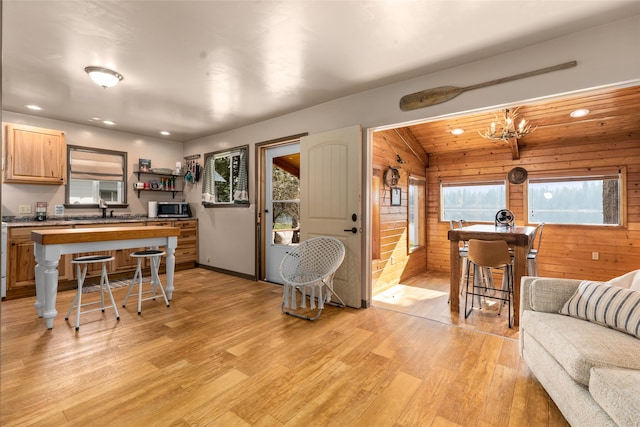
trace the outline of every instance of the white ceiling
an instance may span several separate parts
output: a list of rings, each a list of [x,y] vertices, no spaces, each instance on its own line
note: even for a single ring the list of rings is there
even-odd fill
[[[240,127],[379,86],[434,72],[640,13],[638,0],[523,0],[321,1],[48,1],[3,0],[2,5],[2,109],[77,123],[107,127],[91,118],[109,119],[117,123],[112,129],[156,137],[161,129],[171,132],[170,140],[183,141]],[[103,89],[94,84],[82,70],[89,65],[111,68],[125,76],[117,87]],[[45,110],[33,113],[24,107],[28,104],[38,104]]]

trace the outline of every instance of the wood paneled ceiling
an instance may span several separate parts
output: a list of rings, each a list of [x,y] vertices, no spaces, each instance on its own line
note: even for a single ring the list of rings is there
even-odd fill
[[[592,143],[616,136],[640,139],[640,86],[633,87],[610,89],[563,98],[553,99],[535,103],[509,106],[511,108],[518,108],[518,118],[524,118],[538,128],[518,141],[519,153],[538,148]],[[485,112],[423,123],[399,129],[408,136],[405,140],[414,138],[428,155],[439,155],[480,150],[499,150],[512,151],[508,143],[482,138],[478,133],[486,130],[497,114],[501,118],[503,109]],[[580,108],[585,108],[591,111],[586,117],[572,118],[569,113]],[[457,127],[465,130],[464,134],[456,136],[449,133]]]

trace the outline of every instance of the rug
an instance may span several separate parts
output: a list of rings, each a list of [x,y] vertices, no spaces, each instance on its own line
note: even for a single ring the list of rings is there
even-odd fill
[[[120,280],[110,281],[110,285],[111,289],[121,288],[124,287],[128,287],[131,283],[133,279],[122,279]],[[83,286],[83,294],[96,292],[100,292],[100,284],[94,284],[96,285]],[[150,282],[150,278],[143,278],[143,283]]]

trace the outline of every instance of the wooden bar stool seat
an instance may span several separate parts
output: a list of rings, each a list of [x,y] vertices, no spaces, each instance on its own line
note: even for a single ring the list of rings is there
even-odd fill
[[[115,259],[113,256],[105,255],[90,255],[75,258],[70,262],[77,265],[77,282],[78,280],[77,292],[64,320],[68,320],[73,309],[76,308],[76,317],[75,328],[78,332],[80,324],[80,314],[85,314],[91,312],[100,310],[104,312],[106,308],[113,308],[117,319],[119,322],[119,314],[111,290],[107,274],[106,263]],[[100,301],[95,301],[82,303],[82,293],[88,266],[88,264],[102,263],[102,267],[100,283]],[[82,307],[98,304],[99,302],[101,308],[98,308],[82,311]],[[111,305],[105,307],[104,296],[105,289],[110,299]]]
[[[170,305],[158,275],[161,257],[165,255],[165,252],[160,250],[150,249],[152,250],[144,250],[131,253],[130,256],[137,259],[137,267],[122,306],[125,307],[128,300],[137,281],[138,287],[138,315],[141,315],[141,305],[142,301],[151,300],[155,300],[157,295],[156,289],[159,288],[163,297],[167,307],[171,306]],[[143,291],[142,260],[147,257],[150,261],[151,279],[151,289],[148,291]],[[152,294],[150,296],[143,298],[143,294]]]

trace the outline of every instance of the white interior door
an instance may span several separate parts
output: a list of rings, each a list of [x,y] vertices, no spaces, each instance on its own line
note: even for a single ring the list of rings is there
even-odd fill
[[[301,241],[320,235],[335,237],[344,243],[346,250],[345,260],[334,277],[334,289],[346,304],[359,309],[362,299],[361,260],[361,145],[361,126],[354,126],[301,138],[300,147],[301,192],[300,197],[302,202],[300,208]]]
[[[279,271],[281,261],[292,245],[296,244],[299,237],[299,230],[297,230],[299,222],[299,209],[295,207],[300,205],[299,186],[295,189],[289,185],[283,191],[282,184],[274,181],[274,168],[283,161],[286,163],[288,158],[299,157],[300,143],[294,143],[267,149],[265,163],[265,204],[264,221],[265,279],[270,282],[283,284]],[[275,176],[288,175],[293,178],[293,175],[285,171]],[[286,182],[291,183],[293,179],[290,179]]]

